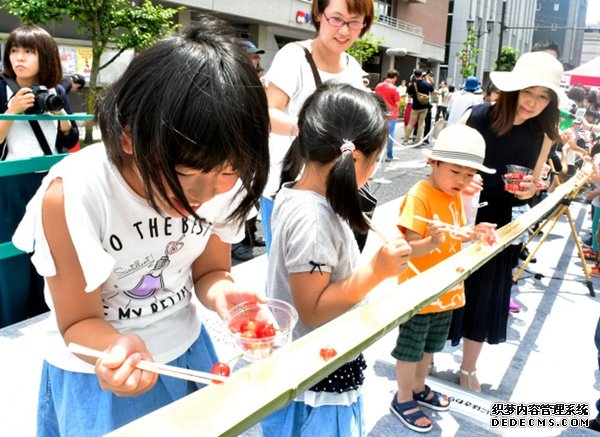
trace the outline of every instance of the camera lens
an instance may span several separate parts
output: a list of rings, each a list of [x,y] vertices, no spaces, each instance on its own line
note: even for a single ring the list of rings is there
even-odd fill
[[[64,102],[61,96],[50,92],[45,86],[39,85],[32,85],[31,89],[34,96],[34,105],[25,112],[29,114],[40,114],[51,111],[58,111],[64,108]]]
[[[46,97],[43,105],[39,105],[45,107],[47,111],[57,111],[63,109],[64,105],[63,99],[59,96],[58,95],[48,94]]]

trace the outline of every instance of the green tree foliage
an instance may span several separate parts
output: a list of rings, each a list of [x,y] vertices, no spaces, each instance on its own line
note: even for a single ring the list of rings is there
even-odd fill
[[[34,24],[43,25],[53,22],[61,22],[66,17],[76,23],[78,32],[90,39],[92,44],[92,59],[89,86],[90,90],[87,103],[87,109],[89,113],[93,112],[94,104],[98,93],[97,80],[99,71],[109,65],[127,49],[140,50],[168,35],[179,27],[173,20],[176,14],[184,8],[166,8],[160,5],[153,5],[150,0],[135,1],[121,0],[3,0],[0,6],[11,14],[17,16],[23,24]],[[101,65],[101,56],[108,48],[118,50],[113,57]],[[85,140],[87,144],[92,141],[92,126],[87,125]]]
[[[362,65],[370,60],[374,56],[379,53],[380,45],[384,43],[384,40],[382,39],[375,40],[372,33],[367,33],[361,38],[357,39],[351,47],[346,51],[353,57]]]
[[[519,51],[513,48],[507,46],[503,46],[501,50],[500,56],[498,60],[498,64],[496,67],[497,71],[512,71],[515,65],[519,55]]]
[[[470,29],[467,34],[467,38],[463,43],[463,48],[457,55],[461,64],[460,73],[465,81],[467,77],[475,75],[475,69],[477,66],[477,59],[482,50],[477,47],[477,34],[474,29]]]

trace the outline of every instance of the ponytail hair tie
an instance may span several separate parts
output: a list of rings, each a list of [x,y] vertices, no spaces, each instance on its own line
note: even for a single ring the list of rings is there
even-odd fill
[[[343,142],[342,146],[340,148],[341,153],[343,154],[348,151],[351,152],[353,152],[356,148],[353,142],[346,139],[344,139]]]

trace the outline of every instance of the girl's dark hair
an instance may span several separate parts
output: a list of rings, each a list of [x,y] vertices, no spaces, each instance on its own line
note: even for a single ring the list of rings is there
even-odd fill
[[[493,122],[492,127],[495,133],[499,136],[507,135],[512,129],[517,108],[520,91],[512,91],[508,92],[501,92],[496,102],[490,109]],[[531,120],[536,128],[541,130],[551,139],[556,142],[560,140],[558,129],[559,116],[558,101],[558,97],[553,91],[549,90],[551,100],[544,110],[536,117]]]
[[[267,100],[263,87],[254,69],[228,25],[224,21],[208,16],[202,16],[180,35],[160,41],[135,57],[120,79],[108,88],[96,105],[96,116],[109,157],[120,168],[132,157],[124,152],[121,143],[121,135],[124,131],[131,136],[133,147],[133,158],[141,176],[149,203],[158,211],[156,195],[174,208],[167,195],[167,186],[188,212],[198,218],[186,199],[175,169],[179,165],[207,172],[220,169],[231,163],[239,174],[246,193],[231,217],[241,224],[262,192],[267,178],[269,166],[268,142],[269,120]]]
[[[38,26],[32,25],[26,25],[14,29],[9,35],[6,44],[3,56],[3,72],[4,76],[16,80],[16,75],[10,61],[10,53],[13,47],[20,47],[33,50],[37,53],[39,61],[38,83],[49,88],[54,87],[59,83],[62,77],[62,69],[58,47],[57,43],[51,35],[44,29]]]
[[[357,185],[354,161],[352,152],[342,152],[341,148],[345,140],[352,142],[357,150],[361,152],[368,159],[375,160],[385,145],[388,133],[388,121],[385,115],[387,109],[382,99],[375,95],[355,88],[351,85],[325,82],[305,102],[299,114],[298,123],[299,133],[288,151],[284,160],[281,177],[281,183],[296,180],[303,166],[311,161],[323,164],[335,162],[327,178],[326,197],[334,212],[348,222],[352,229],[364,233],[369,229],[369,225],[362,212],[360,204],[359,189]]]
[[[375,11],[374,12],[373,0],[346,0],[348,11],[352,14],[364,15],[364,19],[365,27],[361,30],[360,35],[362,37],[367,33],[373,23]],[[311,9],[311,13],[313,25],[318,33],[320,29],[321,19],[323,12],[330,4],[330,0],[313,0]]]

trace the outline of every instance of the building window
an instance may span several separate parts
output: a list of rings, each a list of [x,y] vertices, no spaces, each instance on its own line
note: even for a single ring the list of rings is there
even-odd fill
[[[392,1],[394,0],[375,0],[374,3],[374,7],[375,15],[376,17],[383,16],[391,16],[392,14]]]
[[[556,13],[557,11],[558,13],[559,9],[560,4],[558,3],[554,3],[554,8],[553,8]]]
[[[538,1],[536,4],[536,11],[540,11],[541,9],[541,2]]]

